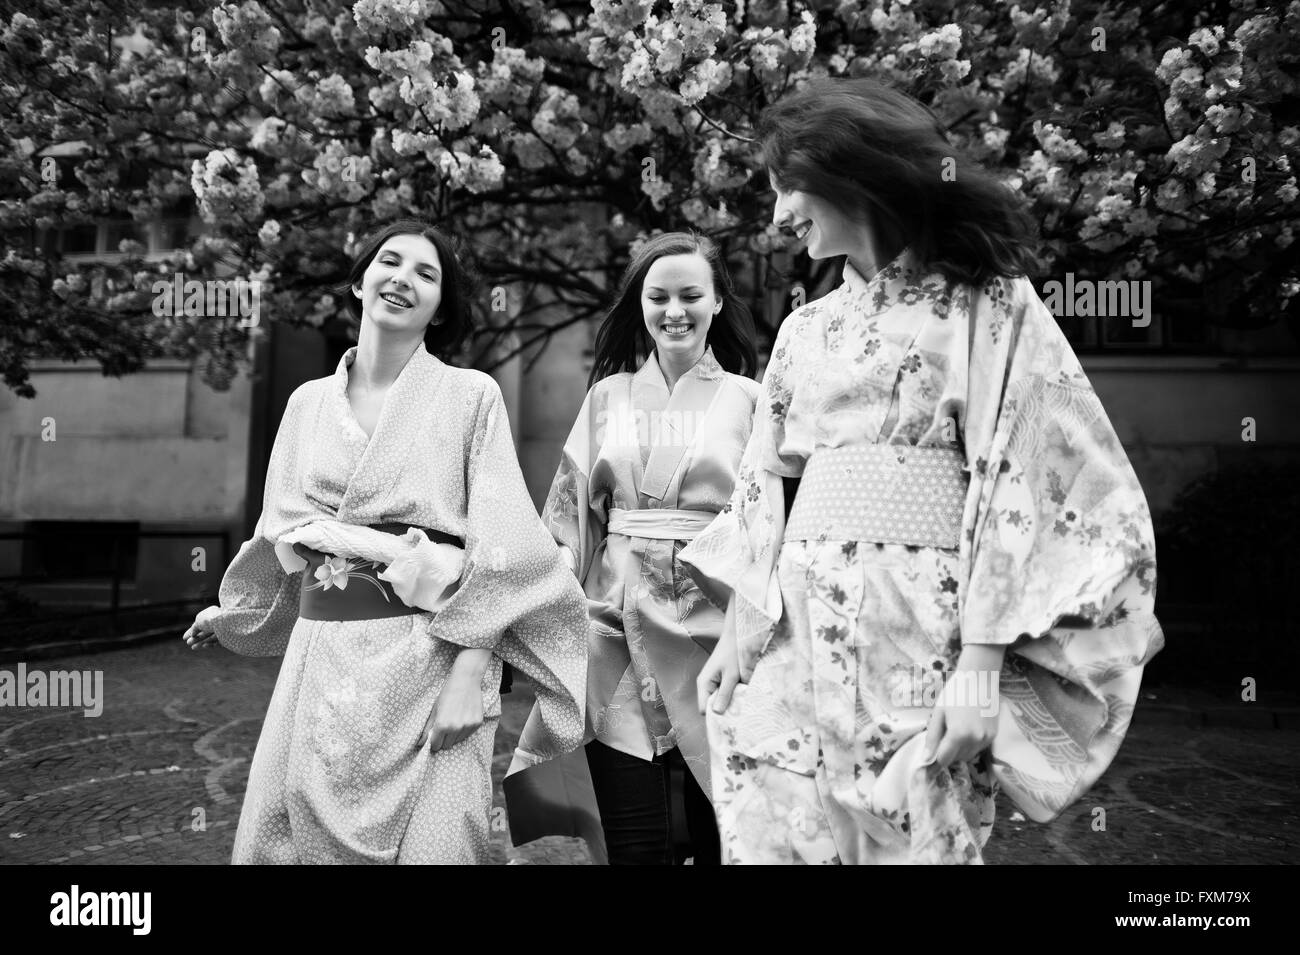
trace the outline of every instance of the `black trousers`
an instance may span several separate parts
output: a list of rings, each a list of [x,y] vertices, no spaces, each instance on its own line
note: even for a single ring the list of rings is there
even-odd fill
[[[712,805],[676,749],[647,761],[619,751],[594,740],[585,748],[611,865],[681,865],[688,857],[697,865],[720,865],[720,844]]]

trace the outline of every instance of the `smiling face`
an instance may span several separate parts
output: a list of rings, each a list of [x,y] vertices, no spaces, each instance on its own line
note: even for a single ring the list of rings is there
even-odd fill
[[[667,361],[680,368],[690,368],[704,355],[707,336],[713,318],[722,308],[722,300],[718,297],[710,265],[698,252],[663,256],[652,263],[643,281],[641,301],[646,328],[654,342],[661,365]]]
[[[800,190],[782,191],[772,177],[771,185],[777,199],[772,220],[775,226],[793,233],[798,241],[806,246],[809,256],[815,260],[845,255],[856,261],[872,248],[872,237],[869,225],[851,218],[833,204],[814,195]]]
[[[366,268],[359,284],[353,286],[353,292],[361,301],[363,316],[379,327],[395,331],[424,331],[434,317],[441,301],[442,266],[436,249],[431,241],[420,235],[407,234],[392,237],[385,241]]]

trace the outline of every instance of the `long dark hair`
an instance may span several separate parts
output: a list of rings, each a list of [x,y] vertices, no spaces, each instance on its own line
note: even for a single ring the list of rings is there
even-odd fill
[[[362,314],[361,302],[352,294],[351,288],[359,283],[372,260],[386,241],[398,235],[417,235],[429,240],[436,249],[441,267],[441,301],[435,313],[436,323],[431,321],[425,332],[424,343],[429,353],[443,357],[452,357],[459,351],[472,329],[469,301],[473,284],[473,276],[462,261],[453,240],[427,220],[403,217],[362,238],[345,282],[333,290],[343,296],[353,317],[360,321]]]
[[[860,220],[869,220],[886,263],[908,246],[926,266],[941,272],[950,280],[979,285],[995,275],[1009,277],[1027,274],[1034,266],[1031,222],[1018,196],[948,142],[945,129],[929,109],[906,94],[868,79],[824,79],[812,82],[763,111],[757,128],[767,169],[782,191],[800,190],[841,206]],[[955,173],[950,182],[942,174],[947,168]]]
[[[717,245],[706,236],[689,232],[670,232],[648,239],[638,250],[629,263],[620,281],[615,302],[598,328],[595,344],[595,360],[587,387],[620,371],[635,371],[654,347],[645,327],[640,298],[646,275],[655,261],[667,255],[700,254],[710,266],[716,296],[723,302],[721,308],[711,323],[705,342],[725,371],[751,378],[757,370],[756,331],[750,311],[737,295]]]

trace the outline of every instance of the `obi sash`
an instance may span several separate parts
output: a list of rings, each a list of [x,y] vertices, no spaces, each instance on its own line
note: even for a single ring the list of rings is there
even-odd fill
[[[706,529],[717,515],[707,511],[647,508],[643,509],[612,509],[609,516],[608,533],[648,539],[669,540],[692,540]]]
[[[420,608],[407,605],[395,593],[391,584],[377,575],[388,565],[378,562],[325,554],[296,542],[292,548],[297,555],[308,562],[302,576],[299,612],[300,618],[310,620],[349,621],[395,617],[426,612]],[[420,528],[431,541],[463,547],[463,540],[446,533],[426,528]],[[409,525],[388,523],[368,526],[375,530],[400,536],[407,532]],[[318,576],[318,569],[328,565],[329,573]]]
[[[958,548],[969,478],[963,454],[951,448],[876,444],[816,450],[806,465],[784,532],[785,541],[834,540],[892,543],[947,549]]]

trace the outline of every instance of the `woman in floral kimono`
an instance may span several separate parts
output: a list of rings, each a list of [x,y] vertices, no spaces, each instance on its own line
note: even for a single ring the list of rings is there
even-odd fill
[[[203,611],[184,637],[193,647],[219,643],[244,655],[285,655],[255,754],[234,848],[234,863],[390,863],[479,862],[487,857],[493,739],[499,716],[502,660],[528,675],[537,687],[538,747],[556,755],[582,742],[587,619],[582,595],[532,507],[517,463],[500,390],[488,375],[447,365],[426,350],[452,352],[469,329],[462,269],[448,240],[428,224],[404,219],[366,241],[348,276],[349,304],[360,317],[358,344],[346,352],[333,375],[300,385],[288,402],[270,458],[261,519],[223,577],[219,605]]]
[[[636,253],[624,274],[617,300],[598,331],[590,389],[571,431],[542,518],[586,591],[590,620],[587,763],[611,864],[670,864],[690,856],[698,865],[718,862],[717,834],[709,798],[709,759],[703,719],[695,704],[695,680],[720,634],[722,615],[682,571],[675,558],[687,542],[706,527],[731,495],[736,469],[749,436],[758,386],[752,378],[756,363],[752,318],[734,292],[717,247],[707,237],[671,232],[648,240]],[[520,741],[516,767],[540,761],[528,731]],[[507,790],[512,818],[525,811],[517,780]]]
[[[1013,194],[973,165],[958,159],[956,182],[939,174],[953,151],[933,116],[914,100],[864,80],[819,82],[769,108],[759,128],[776,201],[775,224],[793,232],[814,259],[845,255],[843,285],[789,315],[779,331],[732,500],[680,558],[728,616],[723,635],[698,681],[713,755],[713,792],[726,862],[978,863],[993,823],[995,790],[1002,787],[1030,819],[1048,821],[1083,794],[1109,765],[1129,724],[1143,667],[1164,642],[1154,617],[1154,544],[1146,501],[1114,430],[1053,317],[1023,275],[1030,258]],[[787,515],[786,483],[799,481]]]

